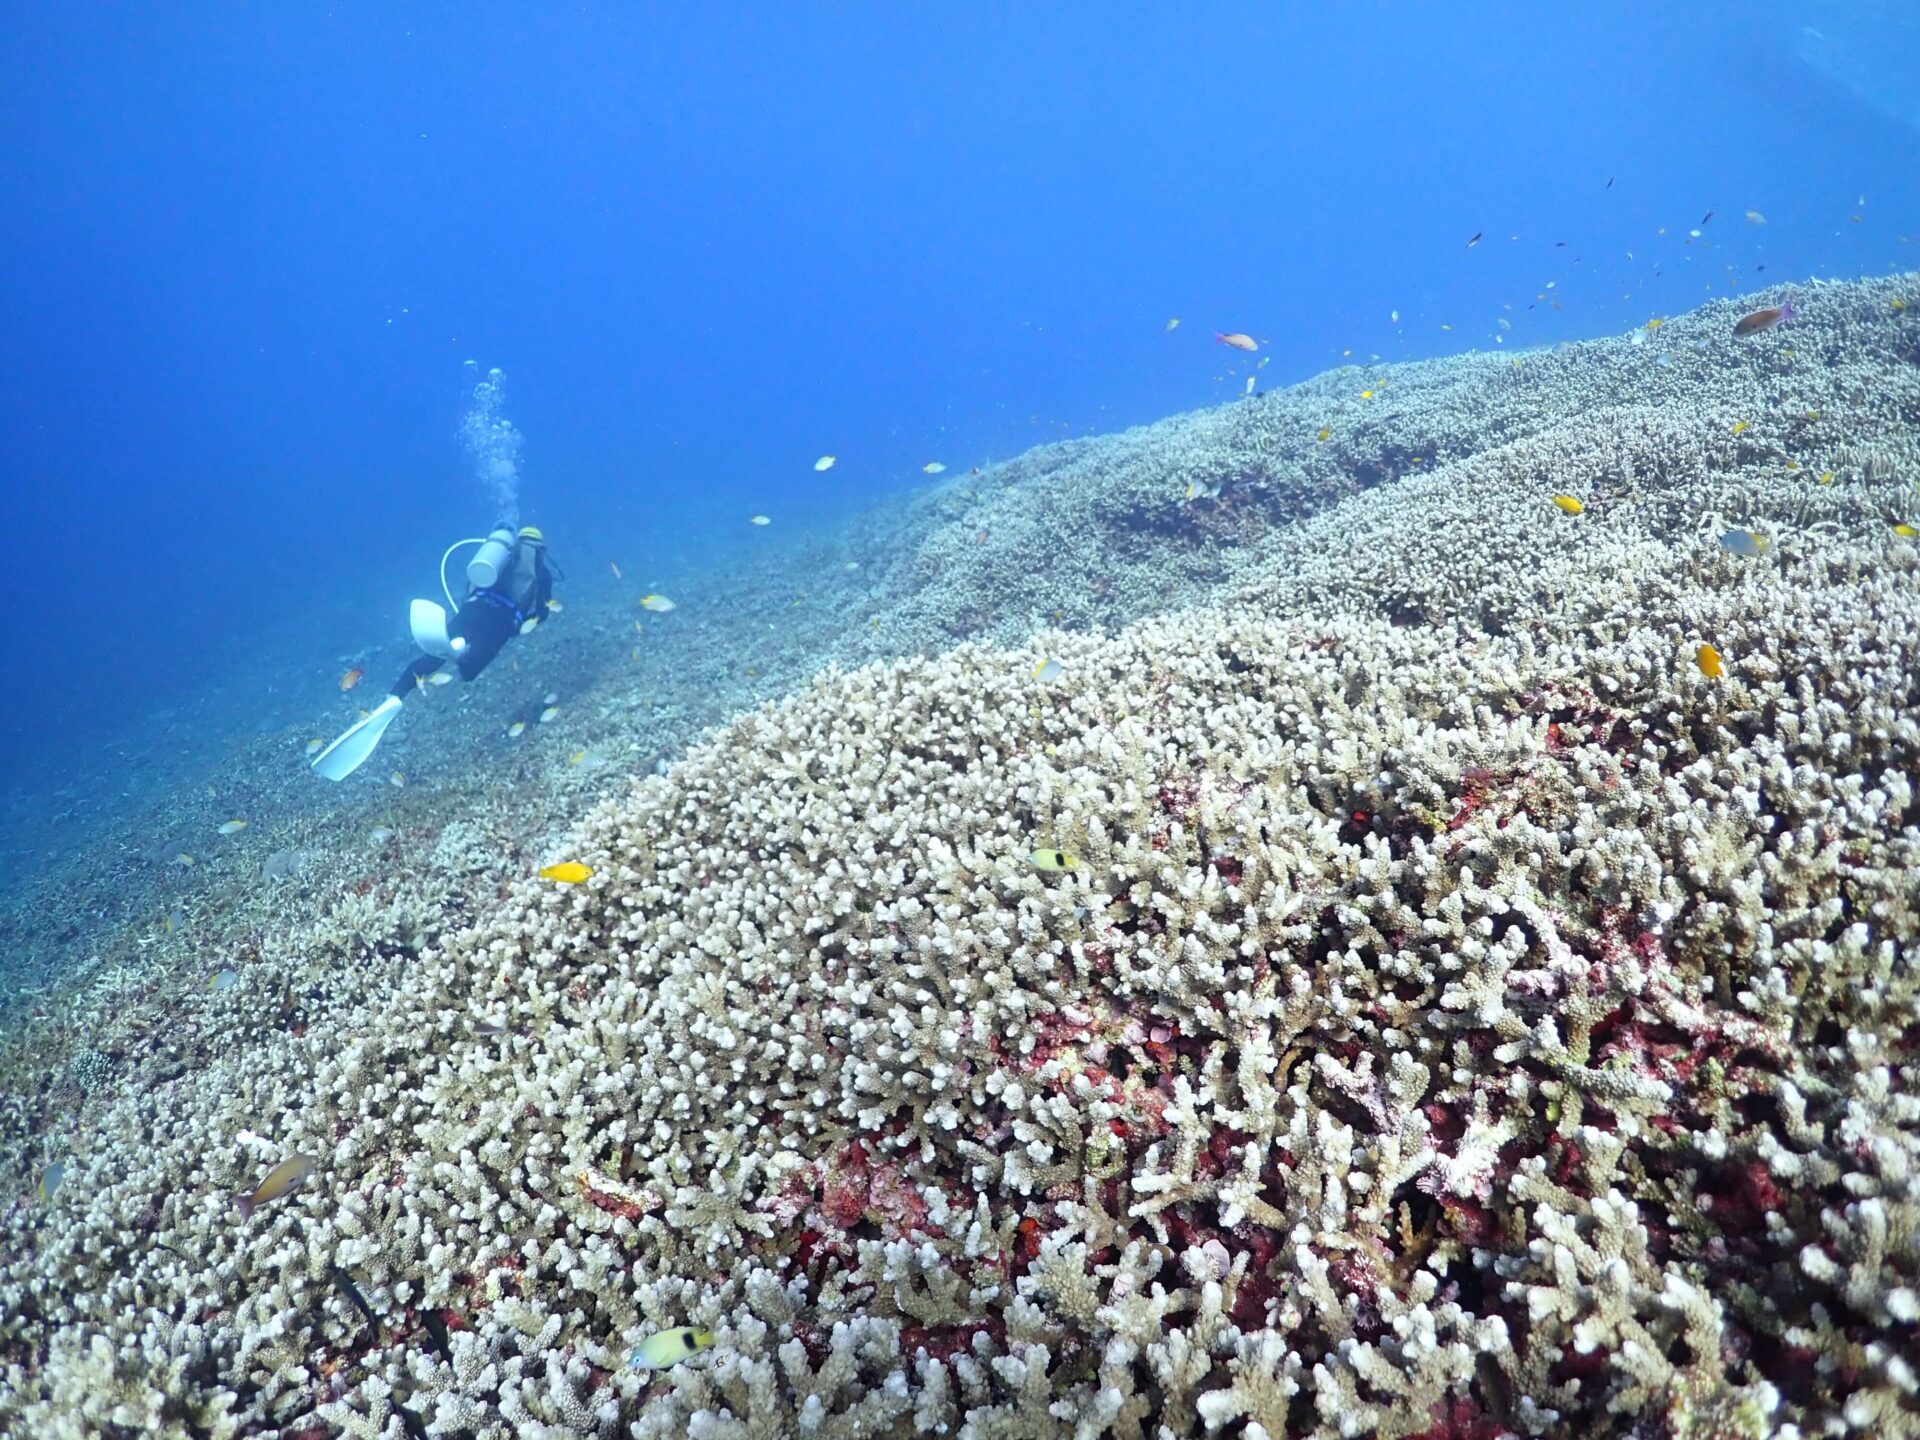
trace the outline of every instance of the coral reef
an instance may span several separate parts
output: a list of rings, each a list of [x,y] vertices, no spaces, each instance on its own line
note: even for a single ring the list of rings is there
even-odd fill
[[[1920,551],[1888,523],[1909,513],[1920,454],[1920,371],[1888,300],[1910,279],[1809,290],[1801,327],[1734,350],[1726,304],[1668,324],[1712,341],[1675,367],[1637,366],[1625,342],[1419,367],[1355,413],[1341,378],[1009,464],[901,558],[876,587],[875,643],[927,653],[825,670],[602,798],[538,852],[503,853],[484,819],[447,817],[424,880],[331,890],[335,853],[292,835],[304,854],[238,983],[124,1065],[173,1068],[69,1114],[71,1161],[58,1195],[8,1212],[0,1291],[0,1423],[33,1434],[573,1436],[1487,1436],[1894,1434],[1920,1425],[1913,1336],[1920,1319],[1920,886]],[[1195,603],[1111,633],[1031,632],[1097,572],[1198,586]],[[0,1158],[21,1178],[45,1156],[53,1098],[22,1090],[0,1115]],[[1061,604],[977,624],[960,610],[1030,574],[1050,533]],[[323,1160],[309,1183],[240,1225],[230,1200],[295,1151]],[[715,1332],[710,1352],[649,1376],[624,1363],[646,1334],[683,1324]],[[531,878],[550,857],[594,867],[580,887]],[[1770,538],[1758,557],[1719,546],[1734,523]],[[1027,860],[1042,845],[1075,857],[1057,874]],[[1696,668],[1700,642],[1725,655],[1722,679]],[[987,508],[1006,542],[974,544]]]

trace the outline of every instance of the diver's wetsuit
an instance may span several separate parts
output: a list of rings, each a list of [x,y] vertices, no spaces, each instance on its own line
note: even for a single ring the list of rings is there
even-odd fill
[[[514,564],[496,587],[469,590],[461,607],[448,626],[449,637],[466,641],[454,660],[462,679],[472,681],[483,671],[509,639],[520,632],[528,620],[545,616],[553,588],[544,545],[522,540],[517,546]],[[403,701],[428,677],[448,663],[444,657],[424,655],[414,659],[392,687],[390,693]]]

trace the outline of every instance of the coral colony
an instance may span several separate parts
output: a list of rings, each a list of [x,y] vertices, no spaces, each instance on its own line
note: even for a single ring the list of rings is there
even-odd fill
[[[652,754],[587,772],[557,756],[630,739],[651,712],[632,704],[556,741],[552,772],[575,808],[544,842],[522,810],[433,804],[424,766],[379,847],[319,821],[237,843],[304,862],[201,941],[239,980],[218,993],[184,960],[125,972],[68,1046],[8,1052],[0,1425],[10,1434],[565,1437],[1890,1436],[1920,1427],[1920,326],[1912,278],[1806,289],[1772,333],[1735,338],[1728,304],[1665,322],[1673,363],[1610,342],[1338,373],[1096,443],[1053,447],[946,483],[867,537],[864,573],[793,611],[794,636],[752,639],[785,590],[726,607],[676,585],[678,613],[648,619],[719,649],[739,631],[786,690],[652,768]],[[796,549],[778,583],[840,571],[839,556]]]

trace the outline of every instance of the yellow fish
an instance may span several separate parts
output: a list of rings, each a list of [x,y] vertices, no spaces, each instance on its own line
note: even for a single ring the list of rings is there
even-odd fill
[[[1376,392],[1374,389],[1368,389],[1361,392],[1360,397],[1364,400],[1369,400],[1375,396]]]
[[[1737,436],[1745,432],[1751,428],[1750,423],[1743,420],[1735,423],[1732,429],[1732,434]]]
[[[1056,660],[1047,657],[1035,666],[1031,672],[1031,678],[1050,683],[1064,674],[1064,667]]]
[[[437,687],[451,683],[454,677],[451,672],[440,670],[429,677],[429,683]]]
[[[1170,332],[1178,328],[1180,324],[1180,317],[1176,316],[1169,318],[1165,325],[1165,331]]]
[[[235,1203],[243,1223],[260,1206],[282,1198],[295,1190],[311,1176],[317,1167],[314,1160],[304,1155],[294,1155],[271,1170],[252,1193],[237,1197]]]
[[[306,749],[306,754],[310,756],[317,754],[320,749],[324,748],[325,742],[323,738],[316,737],[308,742]]]
[[[233,835],[246,828],[248,824],[247,820],[235,818],[223,823],[218,828],[218,833],[224,836]]]
[[[591,867],[576,861],[567,861],[544,867],[539,872],[540,876],[563,884],[579,884],[592,876],[594,872]]]
[[[1709,644],[1702,644],[1697,649],[1695,655],[1696,664],[1704,677],[1711,679],[1723,678],[1725,672],[1722,657],[1715,647]]]
[[[1053,849],[1032,851],[1028,859],[1037,869],[1047,872],[1059,872],[1072,870],[1080,863],[1077,858],[1069,852]]]
[[[560,613],[563,609],[562,602],[554,598],[550,598],[545,601],[545,606],[548,611],[555,613]]]
[[[525,620],[519,628],[519,634],[526,635],[533,633],[540,623],[540,616],[536,615]]]
[[[1558,494],[1551,497],[1552,502],[1564,512],[1570,515],[1578,515],[1584,512],[1584,504],[1578,499],[1570,495]]]
[[[1893,532],[1900,537],[1909,539],[1920,537],[1920,529],[1909,523],[1899,522],[1892,526]]]
[[[1331,432],[1331,428],[1323,425],[1317,433],[1316,439],[1320,442],[1325,442],[1330,438]]]
[[[585,758],[586,752],[583,748],[574,752],[568,757],[568,762],[569,766],[577,766]]]
[[[515,721],[508,728],[506,733],[509,738],[516,738],[524,732],[526,728],[526,721]]]
[[[1836,473],[1831,471],[1822,472],[1817,483],[1824,485],[1830,485],[1834,483],[1836,479]]]
[[[637,603],[643,608],[655,613],[667,613],[677,608],[676,603],[664,595],[651,593],[642,597]]]
[[[1656,331],[1664,325],[1664,317],[1655,317],[1646,322],[1645,329],[1650,333]]]
[[[559,708],[551,705],[542,710],[538,718],[540,723],[549,723],[559,715]]]
[[[1889,302],[1891,307],[1896,313],[1901,312],[1908,308],[1908,303],[1905,299],[1895,298]]]
[[[714,1342],[713,1332],[687,1327],[681,1327],[652,1334],[629,1355],[629,1366],[637,1370],[658,1370],[667,1368],[710,1347]]]

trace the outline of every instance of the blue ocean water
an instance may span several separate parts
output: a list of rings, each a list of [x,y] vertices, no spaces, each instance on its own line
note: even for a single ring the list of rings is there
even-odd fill
[[[927,461],[958,467],[1232,398],[1246,373],[1210,334],[1246,330],[1266,341],[1268,387],[1371,355],[1390,360],[1614,333],[1733,291],[1764,297],[1776,282],[1913,267],[1920,243],[1920,54],[1914,21],[1895,3],[1711,4],[1687,6],[1353,5],[325,5],[37,6],[13,10],[0,31],[0,473],[10,535],[9,704],[0,716],[0,779],[12,817],[60,809],[80,772],[179,708],[216,694],[237,735],[326,704],[345,655],[395,636],[446,542],[491,524],[501,501],[460,436],[478,381],[501,368],[518,507],[579,575],[626,562],[726,565],[746,512],[816,526],[923,482]],[[13,861],[14,876],[61,858],[56,846]]]

